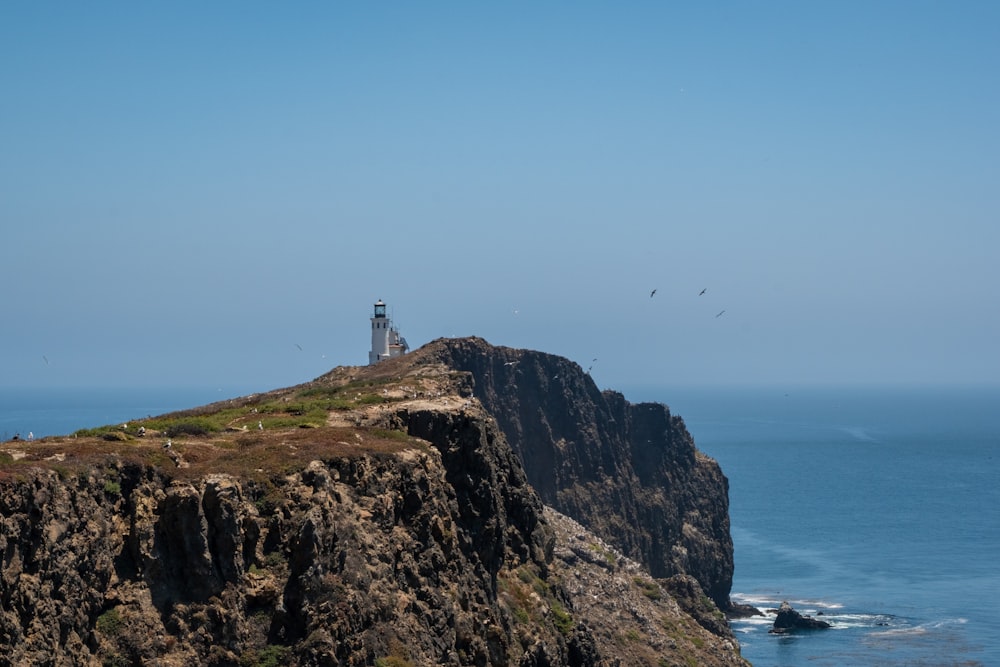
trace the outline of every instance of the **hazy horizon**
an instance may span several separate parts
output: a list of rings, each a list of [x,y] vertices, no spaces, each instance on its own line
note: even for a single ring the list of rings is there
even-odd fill
[[[581,364],[602,388],[654,385],[991,385],[1000,383],[1000,311],[994,291],[1000,283],[1000,163],[999,4],[889,1],[866,6],[831,2],[695,5],[466,5],[194,4],[0,5],[0,146],[3,306],[0,387],[189,386],[271,389],[307,382],[337,366],[366,364],[373,302],[382,299],[413,349],[439,337],[477,335],[495,344],[559,354]]]

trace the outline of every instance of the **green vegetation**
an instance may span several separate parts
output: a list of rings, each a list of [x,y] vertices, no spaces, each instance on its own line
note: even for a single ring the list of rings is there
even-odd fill
[[[563,635],[570,634],[575,623],[572,615],[561,602],[551,585],[525,564],[517,569],[514,576],[509,572],[498,580],[499,588],[515,620],[519,623],[537,625],[549,620]]]
[[[50,469],[56,472],[61,481],[65,481],[70,479],[73,475],[73,470],[68,466],[60,464],[51,464]]]
[[[409,658],[409,652],[405,644],[397,638],[391,638],[388,645],[389,655],[375,659],[375,667],[413,667],[413,664]]]
[[[99,616],[96,622],[96,627],[101,633],[110,637],[115,637],[119,635],[124,627],[124,621],[119,612],[117,606],[106,611]]]
[[[140,426],[146,438],[157,437],[176,438],[204,438],[228,431],[257,432],[260,423],[264,430],[291,428],[317,428],[326,425],[330,413],[403,400],[398,391],[390,396],[388,389],[396,383],[388,377],[369,380],[357,380],[338,386],[313,385],[295,389],[234,399],[201,407],[133,421],[126,424],[116,424],[78,430],[71,435],[80,438],[98,438],[116,442],[127,442],[140,439]],[[416,391],[408,386],[407,391]]]
[[[690,654],[691,646],[701,650],[704,646],[704,640],[699,632],[701,628],[693,621],[686,627],[684,623],[665,616],[661,618],[661,626],[667,631],[668,635],[675,643],[676,649],[689,667],[695,667],[698,663],[697,659]]]
[[[273,514],[277,509],[283,496],[279,487],[269,479],[265,479],[254,487],[253,491],[254,495],[254,504],[260,516],[267,517]]]
[[[518,607],[514,608],[512,612],[516,621],[523,625],[527,625],[531,622],[531,618],[529,613],[523,607]]]
[[[269,568],[275,568],[283,566],[287,563],[286,557],[279,551],[274,551],[267,554],[264,559],[264,565]]]
[[[217,404],[139,420],[132,423],[126,428],[119,424],[77,430],[73,435],[77,437],[93,437],[116,441],[129,441],[138,436],[138,427],[142,426],[148,434],[155,433],[169,438],[190,437],[200,438],[228,430],[256,430],[260,421],[264,429],[291,428],[297,427],[314,428],[326,424],[329,411],[352,409],[361,406],[388,403],[399,399],[385,395],[383,385],[389,384],[389,380],[350,383],[342,387],[314,387],[303,389],[284,395],[272,395],[233,400],[224,405]]]
[[[604,559],[610,566],[614,566],[617,562],[617,556],[610,550],[598,543],[593,543],[589,545],[591,550]]]
[[[410,395],[421,390],[419,380],[404,389],[397,389],[398,378],[351,382],[336,387],[317,384],[234,399],[174,413],[75,431],[74,435],[46,437],[14,455],[7,451],[0,452],[0,479],[14,479],[33,474],[32,468],[55,471],[62,480],[87,479],[97,471],[108,473],[130,465],[154,468],[171,480],[195,479],[207,471],[237,476],[245,482],[261,516],[271,516],[284,501],[285,478],[302,470],[311,460],[330,461],[362,455],[392,455],[406,448],[428,449],[428,444],[401,431],[383,428],[366,428],[360,411],[353,420],[333,414],[337,411],[402,400],[403,390]],[[102,481],[105,496],[112,499],[121,495],[123,482],[113,473]]]
[[[347,396],[344,388],[315,387],[300,392],[299,396],[305,399],[325,400],[327,405],[330,410],[348,410],[357,405],[356,400]]]
[[[394,402],[401,399],[383,394],[383,389],[393,383],[392,379],[385,378],[381,379],[351,382],[345,385],[337,387],[313,387],[299,391],[298,396],[303,399],[320,399],[326,402],[327,409],[338,410],[345,410],[360,406]]]
[[[633,582],[641,591],[643,595],[652,600],[659,600],[663,597],[662,592],[658,584],[654,581],[646,579],[642,577],[637,576],[633,578]]]
[[[725,622],[725,615],[715,604],[713,600],[703,593],[700,597],[700,601],[702,608],[709,610],[712,616],[716,619],[722,622]]]
[[[95,437],[105,439],[110,441],[119,440],[119,435],[124,435],[121,431],[121,425],[107,425],[97,427],[77,430],[72,435],[76,437]]]
[[[240,667],[280,667],[288,663],[291,656],[291,648],[286,646],[270,644],[264,648],[259,650],[249,650],[243,653],[239,659],[239,663]]]
[[[558,600],[550,600],[550,607],[553,617],[554,622],[558,630],[564,635],[568,635],[572,630],[574,623],[572,616],[563,606]]]

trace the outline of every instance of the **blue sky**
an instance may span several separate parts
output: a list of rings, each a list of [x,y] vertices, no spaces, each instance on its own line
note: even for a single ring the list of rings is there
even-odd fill
[[[994,383],[1000,378],[1000,261],[1000,39],[1000,3],[883,2],[541,3],[0,3],[0,201],[3,296],[0,386],[217,386],[262,390],[308,381],[335,366],[366,364],[372,302],[383,299],[413,347],[442,336],[478,335],[492,343],[556,353],[582,363],[602,387],[699,384]]]

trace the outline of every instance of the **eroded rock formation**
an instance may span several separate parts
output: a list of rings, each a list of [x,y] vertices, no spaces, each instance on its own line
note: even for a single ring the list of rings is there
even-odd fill
[[[728,608],[733,574],[733,553],[728,514],[728,482],[716,462],[698,451],[682,420],[661,403],[630,404],[619,392],[601,391],[577,363],[550,354],[492,346],[479,338],[434,341],[419,351],[419,355],[469,373],[468,388],[495,419],[524,465],[529,481],[545,503],[576,519],[632,557],[644,563],[656,578],[684,574],[694,576],[720,609]]]
[[[521,352],[539,371],[514,386],[530,393],[502,393],[483,370],[460,362],[469,350],[492,369],[513,352],[472,339],[440,343],[373,367],[338,369],[312,383],[144,421],[142,439],[114,426],[70,437],[0,446],[0,664],[94,665],[525,665],[743,665],[738,645],[704,591],[722,592],[732,550],[720,565],[699,562],[725,548],[725,540],[706,539],[707,531],[727,527],[717,496],[725,496],[724,478],[713,463],[696,452],[682,425],[663,406],[629,406],[617,394],[576,395],[591,390],[566,360]],[[562,391],[536,386],[555,364],[571,383]],[[544,481],[531,449],[551,461],[555,480]],[[543,500],[580,514],[580,523],[543,506]],[[587,512],[604,512],[617,501],[623,509],[612,517],[587,516]]]

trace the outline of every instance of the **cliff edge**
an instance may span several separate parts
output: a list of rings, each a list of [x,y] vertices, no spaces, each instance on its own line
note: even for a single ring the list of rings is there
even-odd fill
[[[715,606],[697,591],[712,589],[711,568],[692,568],[693,505],[677,500],[684,558],[665,559],[670,569],[652,569],[657,540],[655,523],[629,534],[614,526],[629,520],[572,519],[558,507],[581,511],[610,505],[618,490],[596,491],[608,478],[564,473],[536,487],[537,464],[523,454],[541,438],[538,423],[519,419],[523,439],[515,443],[511,401],[532,401],[516,384],[504,391],[462,360],[480,360],[491,368],[511,353],[528,360],[538,354],[492,347],[477,338],[435,342],[416,352],[369,367],[339,368],[306,384],[134,422],[85,430],[71,436],[0,445],[0,664],[7,665],[465,665],[745,665],[736,642]],[[617,433],[626,439],[565,445],[571,421],[595,427],[605,416],[547,415],[544,424],[561,423],[553,452],[603,446],[624,471],[636,464],[635,453],[610,451],[653,425],[609,393],[610,415],[632,425]],[[656,459],[678,485],[708,460],[660,446]],[[631,502],[637,521],[669,504]],[[569,408],[572,392],[542,405],[545,411]],[[634,497],[659,497],[653,477]],[[565,364],[572,362],[544,355],[538,365]]]
[[[680,574],[693,575],[719,608],[728,610],[734,565],[728,507],[728,481],[715,461],[698,451],[682,420],[661,403],[629,404],[619,392],[601,391],[579,365],[564,358],[540,352],[492,346],[478,338],[434,340],[406,363],[437,362],[469,374],[468,382],[471,392],[497,421],[507,440],[523,463],[529,481],[544,503],[574,518],[630,556],[645,564],[654,576],[662,578]]]

